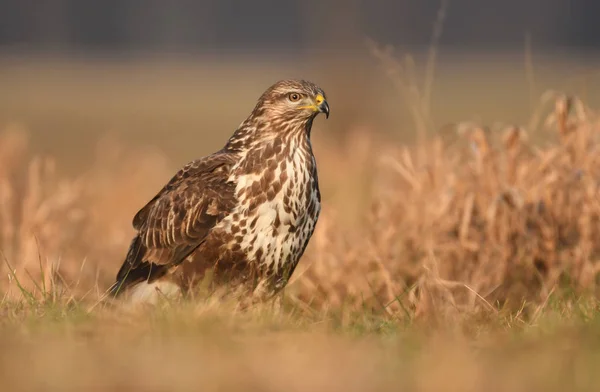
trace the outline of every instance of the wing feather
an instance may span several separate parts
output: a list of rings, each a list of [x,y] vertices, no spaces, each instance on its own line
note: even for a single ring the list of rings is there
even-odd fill
[[[185,166],[134,216],[132,224],[138,232],[131,244],[126,258],[117,275],[117,282],[146,279],[155,271],[178,264],[203,243],[206,237],[219,221],[225,217],[235,206],[235,184],[228,180],[230,171],[235,159],[229,154],[220,152],[189,163]]]

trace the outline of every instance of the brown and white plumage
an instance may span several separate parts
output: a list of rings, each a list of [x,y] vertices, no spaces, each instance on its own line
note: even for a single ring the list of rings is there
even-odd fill
[[[125,260],[110,291],[114,296],[124,292],[143,297],[156,287],[168,287],[177,291],[192,289],[208,269],[212,269],[217,282],[248,284],[253,288],[264,283],[273,293],[284,287],[303,253],[314,230],[320,211],[320,197],[316,164],[310,141],[312,122],[318,113],[329,115],[329,107],[322,89],[310,82],[302,80],[285,80],[276,83],[263,93],[249,117],[239,126],[222,149],[210,155],[191,162],[182,168],[147,205],[134,216],[133,225],[137,232],[131,244]]]

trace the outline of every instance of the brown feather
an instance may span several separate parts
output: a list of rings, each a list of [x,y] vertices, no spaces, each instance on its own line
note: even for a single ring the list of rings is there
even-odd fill
[[[219,152],[207,157],[188,163],[165,185],[161,191],[136,214],[133,220],[133,226],[138,232],[130,247],[125,261],[117,275],[117,280],[126,283],[161,277],[166,271],[161,266],[173,267],[180,263],[203,242],[208,233],[235,205],[234,184],[228,181],[229,172],[235,160],[234,155],[223,152]]]
[[[211,155],[191,162],[181,169],[133,218],[133,226],[137,231],[111,292],[115,295],[136,284],[145,281],[149,283],[167,276],[177,280],[180,287],[190,289],[210,268],[214,269],[216,281],[249,282],[256,288],[259,279],[267,279],[272,290],[277,291],[283,287],[294,270],[307,245],[316,225],[320,210],[320,195],[315,161],[310,142],[310,133],[313,121],[317,113],[315,104],[317,95],[326,96],[322,90],[310,82],[289,80],[275,83],[260,97],[253,111],[231,136],[223,149]],[[304,99],[296,104],[288,99],[293,92]],[[329,109],[325,101],[326,114]]]

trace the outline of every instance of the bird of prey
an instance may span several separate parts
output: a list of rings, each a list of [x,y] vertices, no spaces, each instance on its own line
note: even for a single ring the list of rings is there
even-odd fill
[[[329,118],[329,107],[324,91],[314,83],[304,80],[282,80],[269,87],[260,97],[253,111],[238,127],[221,150],[186,164],[133,218],[133,226],[137,232],[131,243],[125,259],[109,291],[115,298],[126,292],[132,302],[155,302],[158,295],[184,294],[195,287],[210,269],[214,282],[242,285],[253,290],[260,286],[268,293],[277,293],[284,287],[299,261],[313,233],[321,208],[316,162],[310,140],[313,121],[320,112]]]

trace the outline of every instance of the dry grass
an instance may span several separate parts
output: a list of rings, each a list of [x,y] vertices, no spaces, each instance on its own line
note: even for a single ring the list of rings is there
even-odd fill
[[[325,206],[316,232],[288,288],[282,308],[276,311],[269,302],[242,310],[236,300],[211,293],[183,303],[165,303],[156,308],[130,311],[93,306],[113,280],[133,233],[129,220],[141,205],[167,180],[178,166],[161,149],[108,137],[98,141],[91,167],[63,170],[60,157],[41,154],[31,147],[31,133],[20,125],[6,124],[0,134],[0,293],[4,296],[0,305],[0,387],[5,389],[77,390],[93,386],[95,390],[205,390],[209,391],[338,390],[482,391],[575,390],[596,390],[600,385],[600,378],[593,370],[598,363],[598,297],[600,200],[598,193],[600,126],[596,113],[577,99],[547,93],[526,127],[488,127],[484,124],[460,123],[436,132],[430,117],[431,85],[423,95],[411,77],[383,51],[376,52],[411,106],[414,125],[423,138],[407,147],[378,138],[369,128],[348,129],[334,140],[314,133]]]
[[[597,295],[598,291],[599,200],[598,195],[598,124],[592,112],[575,99],[571,104],[560,96],[546,124],[556,131],[546,139],[558,139],[541,147],[528,143],[525,129],[513,127],[494,133],[481,126],[464,123],[418,147],[405,148],[374,146],[369,154],[353,154],[354,162],[345,164],[353,173],[366,166],[372,171],[368,203],[370,210],[361,226],[349,229],[345,226],[336,224],[335,211],[327,210],[310,252],[304,259],[310,266],[304,275],[298,277],[293,291],[302,299],[314,305],[337,306],[350,302],[357,306],[371,305],[397,317],[427,317],[460,316],[472,313],[506,311],[528,321],[551,295],[562,295],[568,292]],[[569,114],[571,105],[578,109]]]

